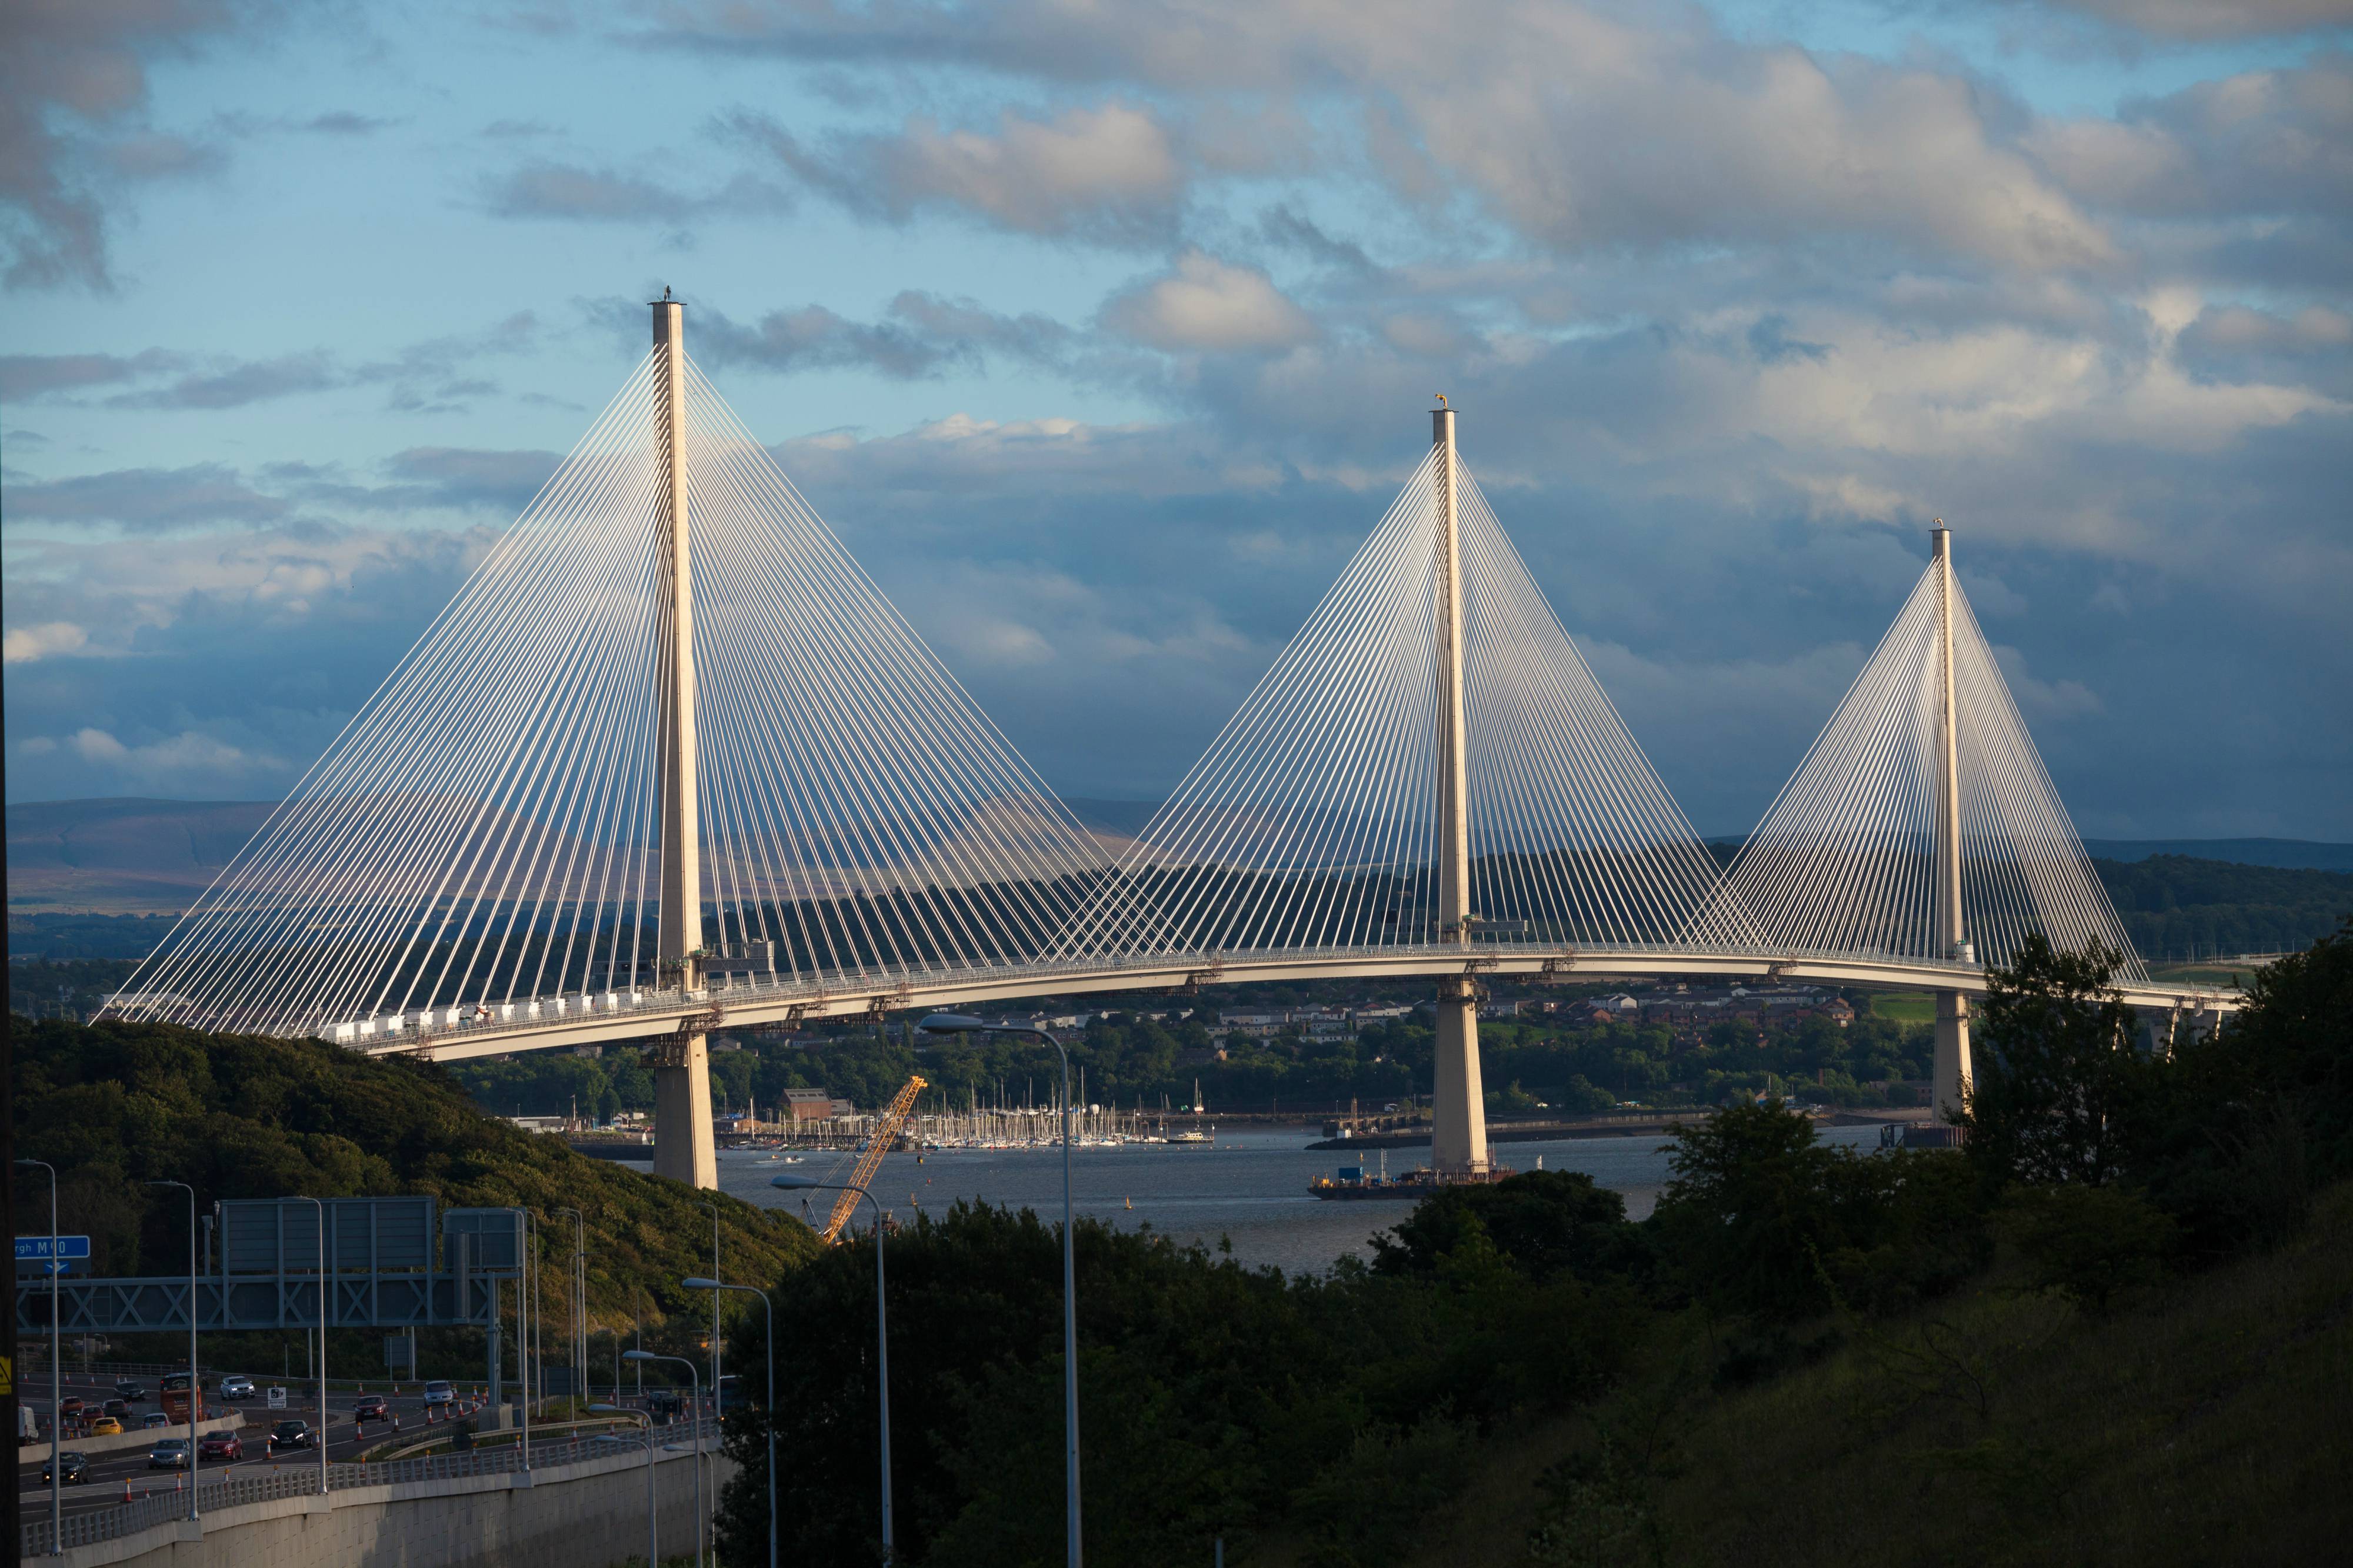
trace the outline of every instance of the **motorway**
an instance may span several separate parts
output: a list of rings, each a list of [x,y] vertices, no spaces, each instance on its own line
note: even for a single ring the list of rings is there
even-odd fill
[[[200,1471],[206,1482],[232,1474],[318,1466],[317,1451],[302,1447],[269,1457],[266,1436],[276,1421],[290,1417],[318,1423],[316,1383],[255,1375],[256,1398],[227,1404],[208,1394],[207,1409],[212,1415],[241,1410],[247,1423],[237,1433],[244,1444],[244,1458],[237,1462],[205,1461]],[[330,1460],[346,1464],[396,1435],[391,1422],[373,1421],[355,1426],[351,1413],[363,1387],[371,1394],[386,1394],[401,1437],[424,1437],[439,1429],[427,1421],[419,1381],[403,1381],[396,1397],[390,1381],[354,1382],[331,1381],[327,1423]],[[69,1513],[121,1504],[127,1481],[133,1498],[174,1490],[185,1472],[149,1467],[149,1444],[90,1456],[86,1483],[62,1487],[62,1508]],[[47,1371],[36,1370],[19,1395],[25,1405],[37,1412],[44,1432],[39,1457],[19,1465],[20,1516],[29,1521],[47,1516],[50,1489],[39,1479],[47,1458],[47,1439],[50,1411]],[[61,1391],[95,1407],[114,1395],[113,1375],[80,1376],[68,1373]],[[265,1391],[274,1384],[287,1388],[287,1408],[268,1408]],[[162,1406],[154,1398],[133,1405],[133,1429],[136,1421]],[[142,1434],[152,1439],[186,1436],[183,1425]],[[70,1436],[59,1445],[66,1451],[88,1448]],[[142,1375],[137,1379],[153,1395],[159,1379]],[[471,1396],[476,1384],[458,1384],[460,1396]],[[217,1384],[217,1374],[207,1371],[207,1380]]]

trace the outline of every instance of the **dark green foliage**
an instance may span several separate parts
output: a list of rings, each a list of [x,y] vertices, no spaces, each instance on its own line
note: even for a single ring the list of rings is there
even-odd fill
[[[2040,932],[2030,935],[2010,966],[1989,970],[1981,1034],[1987,1045],[1955,1121],[1967,1131],[1968,1158],[1990,1181],[2099,1185],[2117,1178],[2125,1157],[2125,1117],[2140,1087],[2141,1063],[2131,1050],[2133,1016],[2111,984],[2122,956],[2096,945],[2084,953],[2058,952]]]
[[[2273,1096],[2295,1107],[2310,1140],[2315,1183],[2330,1183],[2353,1176],[2353,918],[2347,918],[2332,935],[2258,972],[2248,990],[2247,1006],[2227,1028],[2214,1048],[2236,1054],[2249,1062],[2253,1092]]]
[[[1309,1530],[1344,1562],[1368,1550],[1367,1527],[1385,1532],[1451,1494],[1454,1459],[1478,1433],[1516,1414],[1558,1409],[1601,1388],[1630,1352],[1644,1314],[1624,1288],[1531,1277],[1474,1225],[1409,1278],[1345,1267],[1327,1278],[1292,1279],[1082,1220],[1077,1240],[1089,1550],[1098,1560],[1127,1563],[1198,1563],[1216,1533],[1238,1542],[1275,1522]],[[1060,1237],[1032,1215],[964,1205],[894,1233],[888,1243],[898,1527],[902,1561],[1007,1565],[1039,1561],[1060,1538],[1063,1494]],[[878,1553],[872,1245],[866,1240],[836,1248],[778,1284],[780,1443],[784,1518],[795,1522],[795,1555],[810,1562],[870,1562]],[[751,1563],[764,1544],[764,1436],[747,1424],[733,1439],[748,1469],[728,1496],[729,1560]],[[730,1345],[738,1366],[761,1353],[757,1323],[745,1319]]]
[[[1625,1220],[1623,1198],[1580,1173],[1535,1171],[1517,1174],[1497,1184],[1444,1188],[1418,1204],[1412,1213],[1391,1232],[1374,1237],[1374,1271],[1384,1275],[1430,1277],[1476,1233],[1483,1232],[1498,1253],[1532,1279],[1544,1280],[1564,1276],[1591,1279],[1641,1272],[1649,1260],[1642,1231]]]
[[[2113,955],[2055,954],[2037,938],[2008,970],[1995,972],[1966,1114],[1969,1159],[1990,1188],[2013,1184],[2126,1184],[2168,1218],[2172,1261],[2193,1267],[2283,1239],[2299,1228],[2318,1186],[2353,1174],[2353,921],[2332,936],[2258,973],[2242,1008],[2217,1035],[2183,1032],[2151,1054],[2136,1048],[2127,1011],[2106,984]]]
[[[1980,1194],[1957,1159],[1947,1152],[1863,1152],[1819,1144],[1809,1119],[1776,1102],[1730,1108],[1675,1131],[1674,1181],[1662,1196],[1651,1226],[1668,1277],[1715,1310],[1773,1323],[1793,1322],[1843,1303],[1880,1312],[1894,1312],[1950,1290],[1986,1266],[1991,1251]]]
[[[2153,1283],[2161,1277],[2173,1227],[2171,1221],[2146,1199],[2125,1187],[2065,1184],[2016,1189],[2004,1205],[2002,1223],[2030,1268],[2034,1285],[2058,1292],[2093,1314],[2105,1317],[2118,1294],[2133,1287]]]
[[[2193,946],[2203,952],[2274,952],[2299,949],[2328,933],[2353,906],[2353,873],[2260,867],[2176,855],[2158,855],[2134,863],[2095,859],[2093,866],[2124,922],[2134,948],[2150,962],[2188,954]]]
[[[200,1199],[431,1194],[447,1205],[521,1205],[546,1214],[568,1205],[587,1215],[592,1315],[609,1324],[630,1321],[633,1286],[642,1284],[658,1310],[688,1306],[678,1279],[708,1268],[709,1223],[689,1189],[575,1153],[559,1139],[523,1131],[483,1114],[436,1068],[406,1058],[373,1058],[320,1042],[197,1033],[166,1025],[79,1024],[13,1020],[16,1150],[58,1167],[64,1228],[92,1233],[94,1272],[133,1275],[186,1268],[185,1194],[142,1186],[151,1177],[189,1182]],[[723,1196],[723,1252],[747,1273],[768,1278],[815,1249],[805,1229]]]

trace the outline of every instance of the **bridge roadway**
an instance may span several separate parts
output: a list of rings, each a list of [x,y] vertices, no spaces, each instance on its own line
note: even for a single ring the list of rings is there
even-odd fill
[[[1593,980],[1694,977],[1788,981],[1984,994],[1985,973],[1979,965],[1866,955],[1740,953],[1716,950],[1654,947],[1565,947],[1482,943],[1472,946],[1385,947],[1213,954],[1158,954],[1137,958],[837,974],[819,979],[752,977],[694,993],[675,990],[588,994],[501,1005],[489,1021],[467,1022],[474,1008],[436,1008],[426,1025],[409,1014],[396,1033],[385,1033],[381,1019],[334,1025],[323,1034],[370,1054],[407,1054],[444,1062],[522,1051],[618,1042],[732,1026],[749,1027],[1032,997],[1138,991],[1187,992],[1210,984],[1358,978],[1569,975]],[[2210,988],[2142,983],[2117,987],[2134,1008],[2220,1014],[2237,1010],[2239,994]]]

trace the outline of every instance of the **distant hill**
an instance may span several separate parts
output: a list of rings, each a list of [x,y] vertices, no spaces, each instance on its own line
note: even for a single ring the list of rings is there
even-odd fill
[[[2142,840],[2084,839],[2085,852],[2095,859],[2132,864],[2163,855],[2253,867],[2353,872],[2353,844],[2279,838]],[[1720,860],[1727,863],[1746,841],[1746,835],[1720,835],[1705,839]]]
[[[10,952],[61,959],[137,958],[150,951],[168,924],[152,918],[186,909],[268,816],[271,803],[112,798],[10,805],[6,809]],[[2085,847],[2142,953],[2153,959],[2194,951],[2266,951],[2302,946],[2333,928],[2353,903],[2353,845],[2271,838],[2088,841]],[[1156,802],[1073,797],[1066,803],[1113,854],[1124,848],[1157,809]],[[1709,840],[1720,859],[1729,860],[1742,840],[1736,835]]]
[[[183,910],[200,894],[267,818],[274,802],[193,802],[133,797],[10,804],[5,809],[8,906],[11,913],[37,911],[168,912]]]
[[[2112,840],[2085,839],[2085,851],[2095,858],[2129,863],[2170,856],[2256,867],[2353,872],[2353,844],[2276,838],[2232,838],[2222,839]]]

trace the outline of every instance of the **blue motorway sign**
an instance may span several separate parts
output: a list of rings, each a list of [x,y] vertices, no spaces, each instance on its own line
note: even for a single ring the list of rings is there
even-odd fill
[[[52,1237],[47,1236],[29,1237],[15,1237],[15,1258],[20,1261],[47,1261],[52,1258]],[[90,1256],[90,1237],[83,1236],[59,1236],[55,1238],[55,1258],[62,1259],[88,1259]]]

